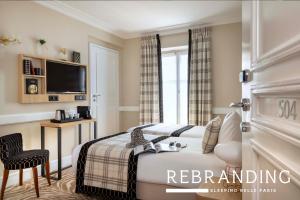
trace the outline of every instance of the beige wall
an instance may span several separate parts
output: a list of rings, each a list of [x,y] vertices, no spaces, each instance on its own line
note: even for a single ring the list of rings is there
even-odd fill
[[[212,58],[213,100],[213,107],[228,107],[229,103],[235,101],[239,101],[241,97],[241,85],[238,80],[238,74],[241,69],[241,53],[242,49],[241,45],[241,23],[235,23],[233,24],[221,25],[212,27]],[[122,75],[120,82],[120,106],[139,106],[139,83],[140,61],[140,39],[136,38],[125,41],[123,50],[124,54],[124,58],[121,71]],[[188,45],[188,33],[180,33],[171,35],[161,36],[161,44],[162,48],[178,46]],[[139,123],[138,112],[122,112],[120,118],[122,122],[120,126],[122,130],[125,130],[131,126]]]
[[[49,111],[54,111],[57,109],[65,109],[74,108],[78,105],[82,104],[87,105],[88,101],[80,103],[26,104],[19,104],[17,100],[18,85],[17,74],[17,54],[23,53],[36,55],[36,38],[44,38],[47,40],[48,56],[57,58],[58,54],[58,48],[62,47],[81,52],[81,62],[88,65],[88,42],[93,42],[119,49],[123,46],[123,40],[115,36],[70,18],[32,2],[7,2],[0,2],[0,34],[16,35],[21,38],[22,44],[5,47],[0,46],[0,115]],[[40,148],[40,127],[38,121],[33,123],[17,124],[0,126],[0,136],[5,135],[10,133],[19,132],[23,133],[24,148],[29,149]],[[63,156],[70,155],[72,149],[77,143],[77,134],[74,128],[63,129],[62,140],[63,147],[62,152]],[[50,151],[50,157],[52,160],[57,158],[56,132],[52,129],[46,129],[46,146]],[[83,125],[83,140],[87,140],[89,136],[89,129],[87,125]]]

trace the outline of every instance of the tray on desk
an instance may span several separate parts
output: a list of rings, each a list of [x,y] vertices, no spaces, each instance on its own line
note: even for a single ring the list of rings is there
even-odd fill
[[[54,123],[65,123],[79,121],[83,120],[83,118],[75,118],[77,119],[72,118],[68,118],[68,119],[61,120],[51,119],[50,121]]]

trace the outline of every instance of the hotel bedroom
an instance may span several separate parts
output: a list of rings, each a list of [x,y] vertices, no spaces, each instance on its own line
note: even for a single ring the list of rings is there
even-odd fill
[[[0,1],[0,149],[1,199],[179,199],[243,199],[256,199],[256,195],[243,193],[240,189],[248,186],[240,180],[242,165],[242,135],[249,131],[249,100],[244,98],[247,84],[253,78],[243,48],[247,48],[249,30],[242,19],[242,8],[253,5],[239,1]],[[251,158],[243,155],[243,159],[250,159],[245,167],[251,168]]]

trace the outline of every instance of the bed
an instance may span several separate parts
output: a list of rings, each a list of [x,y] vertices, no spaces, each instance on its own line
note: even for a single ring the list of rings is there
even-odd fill
[[[160,135],[171,136],[182,137],[201,138],[203,137],[205,130],[205,126],[199,126],[183,125],[169,124],[159,123],[157,124],[153,124],[149,125],[146,127],[142,128],[143,133],[145,134]],[[146,126],[144,125],[142,126],[138,126],[129,128],[127,131],[127,132],[131,132],[136,128]]]
[[[167,170],[174,170],[179,175],[181,170],[198,170],[203,173],[200,174],[203,179],[204,170],[208,169],[214,172],[214,176],[219,176],[225,167],[225,162],[217,158],[214,153],[204,154],[202,152],[202,140],[200,132],[198,138],[192,137],[169,137],[159,142],[160,143],[168,143],[176,141],[182,144],[187,144],[187,148],[183,149],[179,152],[170,152],[155,154],[143,154],[139,155],[137,164],[136,185],[136,197],[139,199],[194,199],[196,194],[179,194],[174,195],[165,193],[165,188],[198,188],[199,183],[193,183],[190,181],[186,184],[180,184],[180,176],[176,176],[174,179],[176,183],[172,182],[168,183]],[[77,171],[77,162],[82,145],[78,145],[73,151],[72,156],[72,165],[75,175]],[[156,134],[144,134],[145,139],[151,140],[159,136]],[[188,172],[187,176],[187,180],[191,180],[192,175]],[[130,138],[130,133],[124,133],[124,137]],[[189,135],[193,135],[195,133],[190,129]]]

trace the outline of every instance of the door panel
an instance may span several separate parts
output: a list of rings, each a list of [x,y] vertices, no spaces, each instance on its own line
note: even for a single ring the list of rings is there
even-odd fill
[[[300,151],[300,109],[298,108],[300,104],[300,71],[299,67],[300,61],[300,24],[299,20],[300,14],[300,2],[273,1],[271,2],[267,1],[261,2],[257,1],[249,2],[243,2],[243,68],[250,68],[253,74],[253,80],[249,83],[243,85],[243,97],[250,97],[251,101],[251,114],[243,117],[243,120],[250,120],[251,124],[251,131],[248,133],[243,133],[243,170],[249,169],[258,170],[276,170],[278,174],[282,170],[289,170],[291,182],[287,184],[283,184],[278,181],[273,184],[266,184],[257,182],[253,184],[242,186],[248,188],[257,188],[257,194],[243,193],[243,199],[298,199],[300,192],[300,159],[299,155]],[[277,192],[263,192],[259,190],[272,187]],[[258,178],[263,177],[259,175]]]
[[[275,49],[276,47],[285,43],[290,39],[298,35],[300,31],[300,21],[298,17],[299,15],[300,6],[299,2],[295,1],[261,1],[258,6],[260,17],[260,32],[262,49],[261,50],[262,55],[261,56]]]
[[[101,137],[119,132],[119,84],[118,77],[119,55],[116,51],[105,48],[95,45],[91,45],[91,50],[90,54],[94,56],[91,60],[91,87],[92,91],[91,94],[91,98],[92,112],[93,116],[97,118],[98,137]]]

